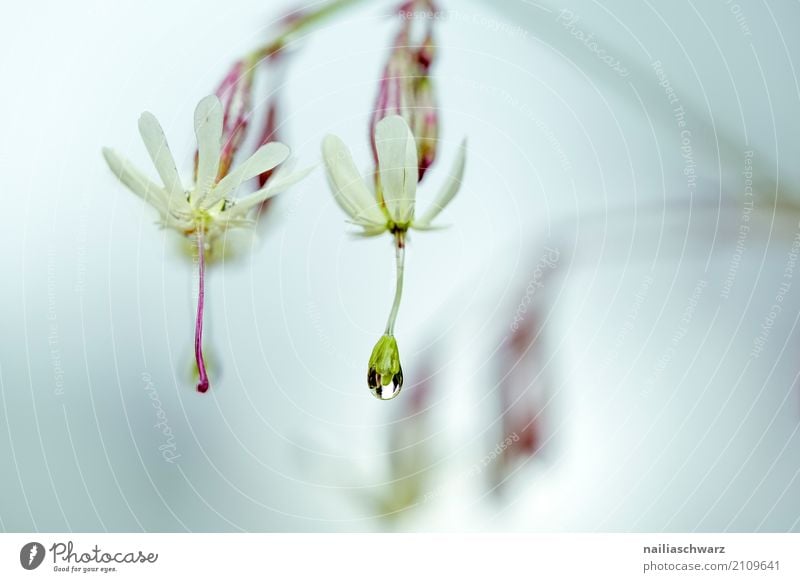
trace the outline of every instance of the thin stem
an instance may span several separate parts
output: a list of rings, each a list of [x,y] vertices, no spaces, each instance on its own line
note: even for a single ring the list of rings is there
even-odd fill
[[[333,0],[316,11],[301,13],[298,17],[290,21],[283,32],[274,40],[256,50],[251,53],[250,58],[255,57],[255,61],[270,56],[280,51],[291,41],[293,36],[308,27],[321,21],[342,9],[361,1],[362,0]]]
[[[395,323],[398,313],[402,295],[404,275],[405,243],[405,232],[399,231],[395,233],[396,275],[396,288],[394,300],[385,331],[386,335],[393,335]]]
[[[203,318],[205,293],[204,288],[205,266],[205,252],[204,231],[202,227],[199,227],[196,232],[196,236],[198,255],[198,263],[199,281],[195,336],[195,354],[199,378],[197,389],[200,393],[205,393],[209,387],[209,382],[205,366],[202,348]]]

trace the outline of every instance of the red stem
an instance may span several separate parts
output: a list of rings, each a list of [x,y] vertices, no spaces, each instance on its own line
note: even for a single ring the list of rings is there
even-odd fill
[[[205,393],[209,387],[209,381],[206,371],[202,348],[203,316],[205,295],[204,290],[205,259],[204,233],[202,228],[198,228],[196,237],[199,256],[199,282],[195,337],[195,353],[197,366],[199,374],[199,381],[197,385],[198,392]]]

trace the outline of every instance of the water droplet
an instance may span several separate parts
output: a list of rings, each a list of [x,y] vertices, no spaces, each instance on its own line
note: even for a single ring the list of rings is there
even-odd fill
[[[390,400],[396,397],[401,391],[403,383],[403,377],[402,368],[392,377],[382,377],[375,368],[368,369],[368,384],[372,395],[380,400]]]

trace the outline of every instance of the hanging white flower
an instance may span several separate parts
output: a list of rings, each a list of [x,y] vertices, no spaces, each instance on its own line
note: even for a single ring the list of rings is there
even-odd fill
[[[375,345],[368,364],[367,381],[371,393],[378,399],[390,400],[399,394],[403,384],[403,375],[397,342],[393,334],[403,289],[406,232],[410,229],[423,230],[437,228],[431,224],[458,192],[463,178],[466,154],[466,139],[461,144],[453,167],[448,175],[442,188],[424,213],[417,218],[415,211],[417,187],[421,172],[415,138],[403,117],[392,115],[380,120],[375,126],[374,140],[378,162],[374,193],[360,175],[348,149],[338,137],[329,135],[324,138],[322,149],[328,179],[336,201],[353,223],[361,227],[363,236],[376,236],[388,231],[394,238],[396,259],[396,287],[395,296],[384,334]]]
[[[162,183],[158,185],[137,169],[127,160],[112,149],[104,148],[103,155],[114,174],[133,192],[152,205],[159,213],[162,225],[193,238],[197,248],[199,284],[195,333],[195,355],[199,379],[197,386],[198,392],[206,392],[209,386],[202,346],[203,318],[205,295],[205,261],[214,241],[229,228],[254,225],[250,212],[267,199],[284,190],[307,175],[311,168],[296,172],[284,170],[284,166],[273,174],[264,187],[242,198],[232,198],[234,192],[245,182],[285,162],[290,154],[289,148],[282,143],[274,142],[263,145],[247,160],[228,173],[226,163],[220,172],[223,125],[223,108],[219,99],[212,95],[201,100],[195,109],[194,124],[198,147],[195,185],[187,191],[178,174],[175,162],[160,124],[150,112],[143,113],[139,120],[140,133]]]
[[[393,233],[406,231],[410,229],[427,230],[432,228],[432,222],[450,202],[459,190],[464,172],[466,153],[466,139],[461,144],[454,164],[442,188],[424,213],[420,217],[415,216],[416,194],[419,172],[416,141],[405,119],[393,114],[376,123],[375,140],[378,157],[378,180],[374,193],[363,179],[356,167],[349,150],[339,137],[327,135],[323,142],[322,152],[329,182],[336,201],[348,215],[352,222],[362,227],[364,236],[375,236],[387,231]]]
[[[229,227],[253,226],[254,222],[249,216],[251,211],[264,201],[287,188],[307,175],[311,168],[296,172],[277,171],[262,189],[238,199],[232,198],[235,191],[248,180],[279,165],[289,157],[290,149],[280,142],[266,143],[249,158],[224,176],[219,177],[223,116],[223,109],[218,97],[211,95],[201,100],[196,109],[194,119],[198,148],[197,170],[195,184],[190,190],[185,189],[163,131],[157,119],[149,112],[143,113],[139,120],[140,133],[162,183],[158,186],[117,152],[109,148],[103,148],[104,157],[114,174],[132,191],[158,210],[162,224],[189,236],[202,232],[207,247]]]

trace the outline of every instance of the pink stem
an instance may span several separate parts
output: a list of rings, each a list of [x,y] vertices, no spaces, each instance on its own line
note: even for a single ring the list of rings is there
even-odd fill
[[[199,281],[197,311],[195,337],[195,353],[197,366],[199,374],[199,381],[197,385],[198,392],[205,393],[209,387],[209,381],[206,371],[202,348],[203,316],[205,295],[204,290],[205,259],[204,233],[202,228],[198,228],[196,237],[199,256]]]

